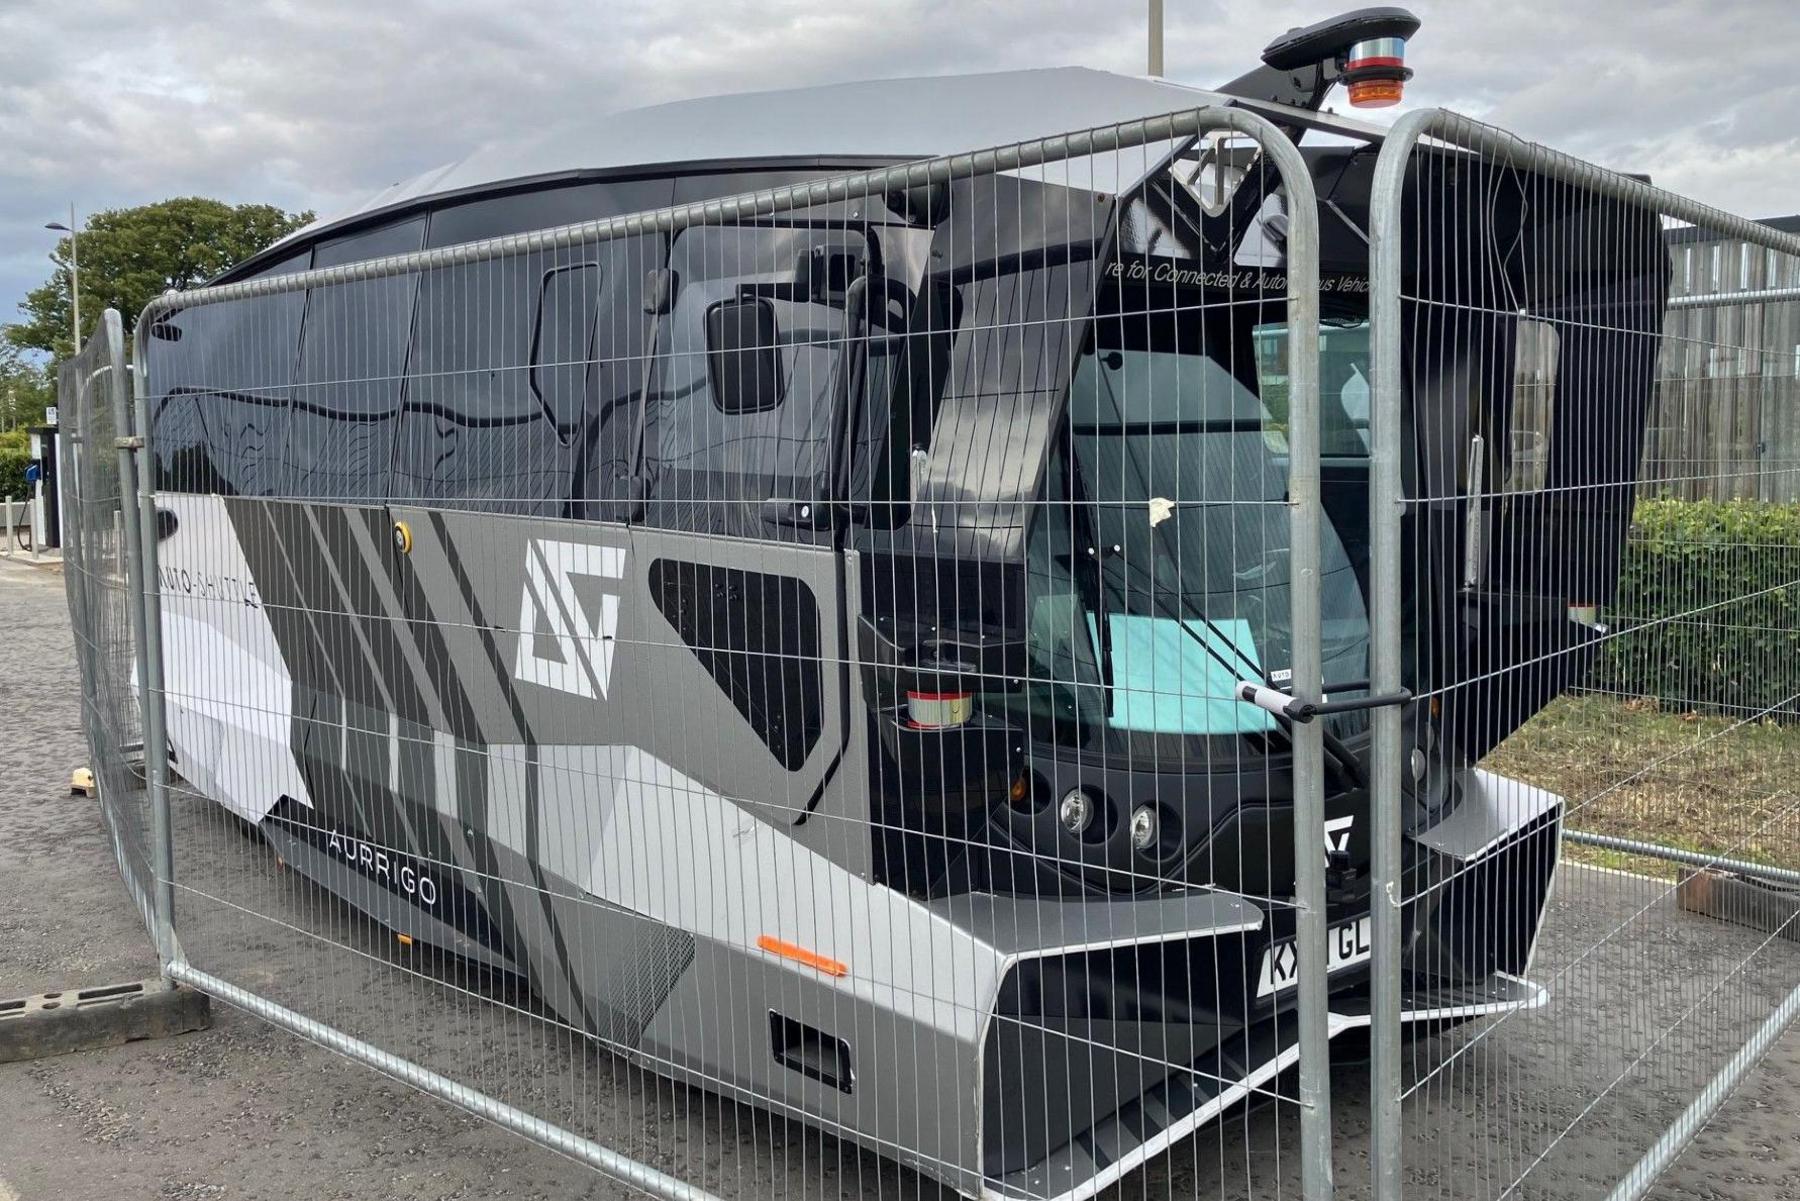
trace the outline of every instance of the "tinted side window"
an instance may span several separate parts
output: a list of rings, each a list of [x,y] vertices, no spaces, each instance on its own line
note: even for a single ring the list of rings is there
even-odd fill
[[[915,298],[897,281],[879,282],[881,294],[870,299],[862,385],[864,399],[857,424],[850,498],[862,507],[863,519],[876,528],[894,528],[909,517],[914,475],[930,451],[933,430],[950,368],[954,335],[961,320],[961,293],[947,282],[935,282]]]
[[[508,512],[559,514],[570,501],[587,453],[584,426],[610,349],[596,334],[606,269],[618,249],[611,242],[515,255],[430,271],[423,277],[396,464],[395,497]],[[426,243],[435,248],[667,205],[673,186],[666,180],[566,186],[448,206],[433,213]]]
[[[812,170],[756,170],[678,176],[674,181],[673,204],[684,204],[787,186],[827,176],[845,173],[843,169],[820,168]]]
[[[845,286],[862,271],[869,247],[861,232],[802,228],[708,227],[684,230],[672,247],[669,265],[679,283],[671,310],[662,320],[646,416],[644,481],[648,522],[675,528],[768,535],[764,502],[809,504],[831,496],[845,351]]]
[[[646,309],[646,287],[666,261],[665,241],[657,234],[607,242],[601,249],[597,323],[593,338],[593,374],[591,407],[576,440],[576,475],[569,515],[604,520],[626,520],[634,511],[633,475],[638,462],[641,402],[652,359],[646,343],[653,319]]]
[[[587,338],[580,337],[580,347],[559,346],[555,400],[565,416],[560,429],[556,412],[538,393],[531,357],[547,281],[587,282],[593,276],[570,252],[510,256],[430,270],[421,279],[416,327],[395,471],[395,498],[464,503],[478,508],[525,512],[547,512],[562,502],[569,473],[567,446],[583,407]]]
[[[427,245],[444,246],[669,206],[674,191],[672,180],[652,180],[575,184],[447,205],[433,212]]]
[[[162,477],[157,486],[179,491],[228,495],[271,495],[279,491],[294,367],[304,296],[293,292],[196,307],[157,320],[146,343],[149,378],[159,397],[155,409],[155,443]],[[312,252],[304,251],[266,269],[258,275],[283,275],[307,269]]]
[[[288,444],[288,494],[357,501],[385,499],[418,278],[408,274],[309,289],[294,389]],[[314,267],[328,267],[417,250],[422,242],[424,218],[417,218],[320,245],[315,252]]]
[[[535,300],[536,318],[530,360],[530,383],[533,394],[560,431],[573,431],[583,415],[594,354],[595,325],[600,296],[601,268],[597,262],[586,262],[545,272]]]

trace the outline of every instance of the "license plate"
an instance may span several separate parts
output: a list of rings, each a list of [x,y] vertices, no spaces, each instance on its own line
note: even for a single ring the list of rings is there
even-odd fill
[[[1327,974],[1369,961],[1371,955],[1372,917],[1366,915],[1353,921],[1333,927],[1327,932]],[[1265,952],[1259,974],[1257,995],[1258,999],[1274,995],[1297,984],[1300,975],[1296,944],[1292,939],[1271,947]]]

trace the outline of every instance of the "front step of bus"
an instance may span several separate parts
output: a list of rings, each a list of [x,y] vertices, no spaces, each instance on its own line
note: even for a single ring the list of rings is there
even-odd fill
[[[1292,940],[1291,910],[1224,892],[1190,889],[1177,893],[1060,900],[975,892],[923,902],[880,889],[884,909],[858,925],[858,960],[912,965],[886,983],[858,978],[856,963],[813,965],[752,947],[701,938],[689,965],[634,1047],[643,1061],[704,1088],[808,1119],[969,1195],[1082,1201],[1276,1079],[1296,1058],[1297,978],[1283,964]],[[1419,898],[1405,910],[1404,1020],[1425,1035],[1454,1023],[1541,1006],[1546,994],[1524,980],[1555,861],[1561,801],[1549,793],[1475,773],[1452,817],[1408,840],[1409,894]],[[1333,1038],[1369,1028],[1367,913],[1340,914],[1331,934],[1343,945],[1328,957]]]
[[[987,1195],[1081,1201],[1255,1093],[1277,1093],[1275,1078],[1298,1060],[1294,978],[1269,969],[1292,943],[1269,922],[1255,931],[1201,934],[1147,948],[1070,950],[1014,963],[999,991],[983,1054],[982,1187]],[[1557,861],[1562,800],[1548,792],[1482,772],[1469,772],[1456,813],[1407,842],[1410,903],[1403,916],[1405,967],[1401,1018],[1415,1034],[1428,1035],[1472,1019],[1541,1007],[1547,991],[1525,979]],[[1332,1039],[1368,1031],[1370,1016],[1365,915],[1333,927],[1345,951],[1327,954],[1331,969],[1330,1028]]]

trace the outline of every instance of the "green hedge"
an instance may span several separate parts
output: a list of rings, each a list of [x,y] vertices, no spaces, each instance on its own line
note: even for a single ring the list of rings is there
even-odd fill
[[[1748,716],[1770,709],[1788,720],[1800,715],[1793,698],[1800,693],[1800,505],[1747,501],[1693,501],[1659,499],[1640,502],[1622,559],[1618,593],[1606,619],[1617,636],[1609,639],[1593,676],[1594,686],[1628,695],[1652,697],[1668,708]]]
[[[25,472],[29,459],[29,447],[28,436],[22,429],[0,433],[0,499],[9,495],[21,500],[26,496]]]

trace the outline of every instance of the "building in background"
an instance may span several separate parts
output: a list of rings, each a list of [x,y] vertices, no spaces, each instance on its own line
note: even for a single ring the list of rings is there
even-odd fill
[[[1658,396],[1645,441],[1645,462],[1641,482],[1647,489],[1690,499],[1756,499],[1785,502],[1800,500],[1800,259],[1692,227],[1668,230],[1672,275]],[[1800,232],[1800,215],[1768,219],[1764,224],[1785,232]]]

